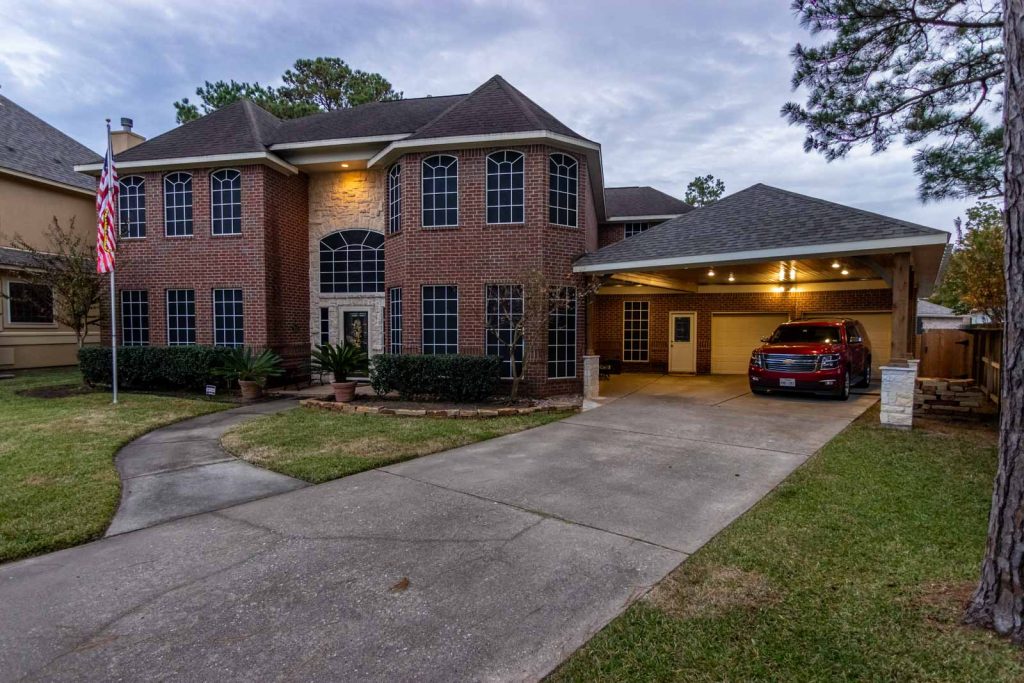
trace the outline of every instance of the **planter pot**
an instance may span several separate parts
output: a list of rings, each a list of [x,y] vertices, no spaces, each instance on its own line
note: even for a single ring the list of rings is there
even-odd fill
[[[332,382],[331,385],[334,391],[335,401],[338,402],[349,402],[354,399],[357,383],[353,381],[348,382]]]
[[[254,400],[259,399],[262,395],[263,390],[260,382],[239,380],[238,383],[241,390],[241,395],[244,400]]]

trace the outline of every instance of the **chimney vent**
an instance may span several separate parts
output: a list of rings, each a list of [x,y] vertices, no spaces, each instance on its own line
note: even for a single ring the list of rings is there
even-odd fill
[[[133,125],[133,119],[126,117],[122,117],[120,121],[123,130],[127,132],[131,132]]]

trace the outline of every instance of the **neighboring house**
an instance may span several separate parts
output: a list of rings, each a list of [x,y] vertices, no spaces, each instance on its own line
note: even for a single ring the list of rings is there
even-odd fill
[[[972,323],[972,316],[956,314],[950,308],[922,299],[917,302],[917,328],[919,334],[924,331],[934,329],[959,329],[964,326]]]
[[[804,315],[857,315],[869,328],[879,361],[906,355],[914,330],[913,301],[931,292],[948,233],[757,184],[699,210],[651,188],[605,188],[600,145],[577,134],[497,75],[469,94],[374,103],[283,122],[248,101],[237,102],[118,154],[120,195],[122,344],[207,344],[268,346],[295,364],[308,360],[311,343],[358,342],[372,353],[502,353],[493,312],[500,306],[520,306],[525,277],[540,272],[549,285],[578,288],[592,275],[605,284],[585,302],[558,310],[526,331],[527,389],[539,395],[581,390],[585,354],[620,360],[628,368],[699,372],[745,372],[750,351],[778,322]],[[78,168],[97,175],[98,163]]]
[[[94,244],[96,227],[95,198],[95,180],[73,170],[74,165],[96,161],[98,155],[0,94],[0,285],[2,289],[0,325],[0,369],[67,365],[77,363],[77,346],[73,331],[54,322],[53,294],[47,288],[25,282],[24,274],[31,263],[28,253],[11,246],[18,236],[39,251],[47,248],[46,232],[55,216],[66,229],[74,218],[76,228]],[[95,333],[87,339],[94,344],[100,338]]]

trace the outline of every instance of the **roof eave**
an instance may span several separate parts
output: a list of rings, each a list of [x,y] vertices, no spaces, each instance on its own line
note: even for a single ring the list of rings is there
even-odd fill
[[[130,170],[138,172],[168,170],[202,167],[210,167],[235,163],[261,164],[269,166],[287,175],[296,175],[300,170],[273,153],[264,151],[213,155],[206,155],[161,159],[122,161],[115,161],[115,167],[121,170]],[[98,176],[103,167],[102,163],[75,165],[75,171]]]
[[[269,146],[270,151],[295,151],[311,149],[318,149],[328,147],[342,147],[367,145],[385,142],[391,142],[407,138],[411,133],[369,136],[303,141],[276,143]]]
[[[4,174],[45,185],[66,191],[77,193],[92,197],[96,194],[94,189],[88,189],[48,179],[32,174],[26,173],[3,167],[0,167],[0,174]],[[75,169],[77,172],[78,168],[76,165]]]
[[[790,246],[781,248],[661,258],[591,264],[574,265],[573,271],[584,273],[608,273],[657,270],[676,267],[723,266],[791,258],[824,256],[835,257],[904,251],[923,246],[943,245],[948,242],[949,233],[863,241]]]

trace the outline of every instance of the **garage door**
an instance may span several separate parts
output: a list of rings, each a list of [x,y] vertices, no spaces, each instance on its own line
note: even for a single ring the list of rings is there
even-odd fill
[[[788,320],[788,315],[784,313],[766,314],[736,314],[714,313],[712,317],[711,362],[712,374],[746,374],[751,353],[761,343],[760,338],[771,334],[777,325]]]
[[[844,312],[814,313],[812,317],[844,317],[856,319],[864,325],[872,348],[872,365],[876,369],[889,362],[891,351],[892,327],[892,314],[887,312],[883,313],[872,313],[851,311]]]

